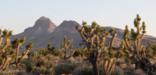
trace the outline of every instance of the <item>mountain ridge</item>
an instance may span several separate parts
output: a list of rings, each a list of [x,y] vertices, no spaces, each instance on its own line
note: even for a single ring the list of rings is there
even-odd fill
[[[43,16],[38,19],[37,20],[34,25],[34,26],[26,28],[24,31],[24,32],[21,33],[13,36],[12,39],[16,38],[20,38],[24,37],[26,38],[26,42],[25,44],[29,42],[32,42],[34,44],[34,48],[42,48],[46,47],[48,43],[52,43],[53,45],[54,46],[58,48],[63,40],[63,39],[65,36],[73,41],[73,45],[76,47],[79,47],[79,43],[80,44],[82,40],[80,36],[80,35],[75,28],[77,26],[81,26],[80,24],[73,20],[64,20],[60,25],[56,26],[48,17]],[[116,30],[118,34],[116,38],[116,44],[118,44],[121,42],[117,42],[122,39],[123,33],[124,31],[122,29],[113,27],[107,26],[106,27],[102,26],[103,27],[107,30],[109,31],[109,30],[113,28],[114,29]],[[156,43],[156,38],[152,36],[146,35],[145,35],[143,39],[143,43],[146,44],[152,43]]]

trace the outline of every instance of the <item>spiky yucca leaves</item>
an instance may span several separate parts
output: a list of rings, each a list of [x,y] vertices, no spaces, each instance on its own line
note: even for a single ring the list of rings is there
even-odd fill
[[[12,36],[12,31],[9,31],[5,29],[6,30],[1,31],[3,30],[0,30],[0,43],[1,47],[0,48],[0,52],[3,52],[1,53],[5,52],[5,49],[9,47],[11,42],[10,40],[11,34]]]
[[[144,70],[148,74],[152,75],[151,72],[153,69],[152,65],[149,60],[149,58],[148,58],[146,53],[146,49],[142,44],[142,39],[145,33],[146,33],[146,29],[145,22],[142,22],[141,24],[141,19],[139,15],[138,14],[134,20],[134,27],[137,29],[131,29],[131,32],[128,28],[128,26],[125,27],[124,37],[123,37],[125,45],[124,44],[125,48],[126,52],[125,50],[126,53],[127,51],[128,57],[131,61],[131,62],[135,64],[136,68],[140,68]]]
[[[87,55],[88,59],[92,65],[93,67],[94,75],[98,75],[99,74],[98,71],[98,64],[102,57],[104,61],[104,64],[103,62],[104,66],[105,75],[110,75],[114,67],[113,65],[115,64],[115,60],[113,56],[114,56],[112,48],[113,42],[115,38],[116,34],[116,31],[112,29],[110,32],[106,31],[95,22],[92,23],[90,27],[90,25],[86,25],[88,24],[85,22],[82,23],[83,26],[80,28],[76,27],[76,28],[80,34],[83,40],[84,46],[86,47],[85,49],[88,55],[88,57]],[[109,36],[107,35],[112,36],[111,42],[110,42],[109,46],[106,47],[105,45],[106,37]],[[110,64],[107,63],[112,63]]]
[[[13,50],[14,48],[16,52],[16,57],[15,60],[17,61],[15,61],[17,64],[19,52],[19,49],[24,42],[24,38],[20,39],[15,39],[12,43]]]

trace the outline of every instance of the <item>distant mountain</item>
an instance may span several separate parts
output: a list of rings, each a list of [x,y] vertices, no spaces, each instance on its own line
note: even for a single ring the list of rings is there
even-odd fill
[[[80,44],[82,40],[79,34],[75,28],[77,26],[81,26],[80,24],[75,21],[71,20],[67,21],[67,20],[62,22],[59,26],[57,26],[48,18],[43,16],[39,18],[35,23],[33,27],[30,27],[24,30],[25,31],[21,33],[13,36],[12,39],[16,38],[20,38],[25,37],[26,39],[26,43],[31,42],[34,44],[34,48],[41,48],[46,47],[48,43],[52,43],[54,45],[52,46],[59,47],[61,45],[61,41],[62,42],[64,37],[67,37],[72,40],[73,46],[77,47],[81,47],[78,45]],[[123,31],[123,30],[118,28],[110,27],[104,27],[104,29],[108,31],[113,28],[117,31],[118,34],[116,38],[115,39],[115,46],[119,46],[120,42],[121,39],[122,41]],[[156,43],[156,38],[151,36],[146,36],[148,35],[144,36],[143,40],[142,42],[146,45],[147,45],[151,43]],[[109,43],[110,37],[107,38],[107,43]]]
[[[80,26],[80,24],[79,24],[75,21],[64,21],[57,27],[56,28],[53,33],[52,33],[50,37],[52,37],[48,40],[52,40],[53,45],[57,47],[59,47],[61,43],[62,42],[64,37],[67,37],[72,40],[73,45],[76,47],[78,47],[79,43],[81,42],[81,38],[79,34],[75,28],[76,26]]]
[[[33,27],[30,27],[24,30],[25,31],[21,33],[13,36],[12,38],[14,39],[15,38],[21,38],[25,37],[26,39],[26,43],[31,42],[35,43],[34,44],[34,47],[39,47],[39,43],[40,45],[42,43],[44,46],[44,43],[41,42],[46,41],[46,39],[49,39],[50,34],[53,32],[56,27],[56,25],[48,18],[43,16],[39,18],[35,23]]]
[[[115,39],[115,45],[119,46],[120,43],[122,39],[124,34],[123,35],[124,32],[125,31],[119,28],[111,27],[104,27],[105,30],[108,31],[113,28],[114,29],[117,31],[117,37]],[[146,46],[151,45],[149,44],[155,43],[156,45],[156,37],[155,37],[148,35],[144,35],[143,40],[142,38],[142,43]],[[107,43],[108,43],[110,39],[108,37]]]

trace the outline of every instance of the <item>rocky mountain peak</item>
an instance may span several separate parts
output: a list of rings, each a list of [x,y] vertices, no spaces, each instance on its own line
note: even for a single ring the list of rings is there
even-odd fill
[[[64,21],[56,28],[54,32],[60,32],[58,31],[65,32],[69,32],[74,33],[76,30],[76,26],[80,26],[80,24],[75,21],[71,20],[66,20]]]
[[[49,18],[45,16],[42,16],[38,19],[40,20],[44,20],[49,19]]]
[[[80,24],[73,20],[64,20],[60,25],[60,27],[64,27],[66,28],[73,27],[81,25]]]
[[[51,32],[55,29],[56,25],[48,18],[44,16],[41,17],[35,22],[34,27],[35,29],[45,31]]]
[[[34,35],[35,34],[36,35],[44,33],[49,33],[53,32],[56,27],[56,25],[48,18],[44,16],[43,16],[38,19],[36,21],[33,27],[30,27],[24,30],[24,34],[33,34]]]

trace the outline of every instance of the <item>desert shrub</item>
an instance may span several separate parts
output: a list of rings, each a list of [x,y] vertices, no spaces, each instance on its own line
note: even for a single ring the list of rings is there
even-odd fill
[[[83,51],[77,50],[73,53],[73,57],[82,56],[83,55],[82,52]]]
[[[54,75],[68,74],[71,74],[75,68],[77,66],[73,63],[69,62],[65,62],[63,63],[57,64],[55,68],[54,67],[55,70]]]
[[[53,67],[55,64],[54,60],[55,62],[55,56],[54,56],[50,53],[48,53],[48,50],[40,49],[42,50],[36,50],[31,52],[30,56],[31,58],[25,61],[26,67],[28,69],[28,73],[29,72],[36,74],[45,74],[48,75],[46,74],[50,75],[54,73],[53,72],[54,67]],[[29,70],[30,67],[30,72]]]
[[[147,50],[146,53],[147,51],[147,56],[149,56],[151,58],[155,56],[156,52],[156,44],[149,44],[151,45],[147,46]]]
[[[22,62],[24,63],[22,64],[26,64],[25,65],[26,72],[31,72],[33,69],[33,65],[31,64],[32,63],[27,60],[26,60]]]
[[[93,75],[93,73],[92,68],[86,67],[79,67],[75,69],[72,73],[74,75]]]
[[[123,71],[120,67],[116,66],[113,73],[111,74],[114,75],[124,75],[124,69]]]

